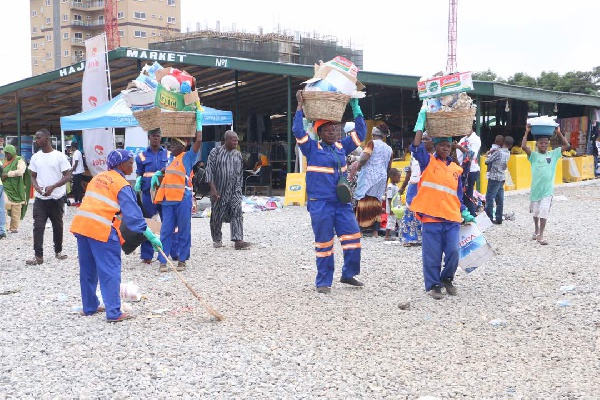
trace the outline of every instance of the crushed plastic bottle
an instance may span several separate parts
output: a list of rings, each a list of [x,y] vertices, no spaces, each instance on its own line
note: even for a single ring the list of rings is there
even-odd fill
[[[573,285],[564,285],[566,286],[561,286],[559,290],[564,293],[573,292],[575,290],[575,286]]]
[[[465,267],[465,272],[468,273],[470,273],[476,270],[479,267],[467,267],[466,269]]]
[[[67,301],[68,297],[67,295],[63,293],[59,293],[57,297],[57,299],[59,302],[63,302]]]
[[[502,319],[495,319],[488,322],[494,327],[503,327],[507,326],[507,321]]]
[[[570,306],[570,301],[568,299],[565,299],[557,301],[557,305],[560,307],[566,307]]]

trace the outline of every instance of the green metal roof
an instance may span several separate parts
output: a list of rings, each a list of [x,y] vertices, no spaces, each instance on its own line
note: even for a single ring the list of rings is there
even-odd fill
[[[295,104],[294,91],[300,88],[303,81],[313,76],[314,66],[291,64],[227,57],[122,47],[109,52],[109,61],[113,95],[126,88],[128,82],[136,78],[139,72],[139,63],[158,61],[164,66],[174,66],[187,71],[195,77],[205,90],[201,94],[202,101],[208,106],[235,111],[238,122],[244,121],[250,111],[270,115],[287,111],[289,95],[288,88],[292,89],[291,99]],[[0,87],[0,118],[3,130],[15,131],[16,117],[16,102],[20,99],[24,125],[28,124],[31,132],[40,127],[58,126],[59,116],[77,113],[81,108],[81,79],[85,65],[84,61],[75,64]],[[475,95],[552,103],[560,103],[596,107],[600,107],[600,96],[559,92],[515,86],[493,82],[475,81],[475,90],[469,93]],[[366,71],[359,71],[359,79],[367,88],[367,96],[387,90],[387,99],[398,96],[399,88],[414,90],[419,77]],[[211,88],[237,79],[245,84],[236,90],[215,90]],[[416,98],[411,100],[417,109],[420,101]],[[412,106],[404,110],[410,112]]]

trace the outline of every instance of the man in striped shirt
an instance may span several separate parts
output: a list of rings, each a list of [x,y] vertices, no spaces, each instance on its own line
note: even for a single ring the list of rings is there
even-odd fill
[[[238,148],[238,137],[236,132],[229,130],[224,133],[225,142],[223,146],[212,149],[208,157],[206,171],[206,180],[210,187],[211,212],[210,223],[211,234],[214,248],[222,248],[222,222],[230,223],[231,239],[234,243],[234,250],[244,250],[250,247],[250,243],[243,240],[242,186],[244,169],[242,156]]]
[[[505,176],[507,168],[507,164],[510,157],[510,149],[513,145],[514,139],[507,135],[504,139],[504,144],[502,148],[491,153],[487,158],[485,162],[488,167],[489,174],[488,177],[488,184],[486,194],[486,199],[485,212],[494,224],[501,224],[503,215],[504,190]],[[494,201],[496,203],[495,220],[493,215],[494,205]]]

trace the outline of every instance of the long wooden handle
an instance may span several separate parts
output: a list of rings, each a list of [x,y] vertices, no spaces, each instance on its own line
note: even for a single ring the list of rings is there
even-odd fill
[[[225,318],[221,314],[208,305],[192,287],[192,286],[188,284],[182,276],[176,269],[175,265],[168,259],[162,248],[157,249],[167,261],[172,270],[173,270],[181,281],[188,289],[201,303],[206,310],[218,320],[221,321]]]

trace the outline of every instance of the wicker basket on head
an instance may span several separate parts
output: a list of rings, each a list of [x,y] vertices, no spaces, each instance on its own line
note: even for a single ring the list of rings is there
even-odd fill
[[[195,112],[179,111],[175,111],[171,112],[167,111],[162,111],[160,114],[159,121],[161,132],[163,137],[194,137],[196,132],[196,116]]]
[[[137,111],[133,111],[133,115],[139,123],[142,128],[147,132],[151,130],[159,128],[159,116],[161,112],[160,108],[154,107],[147,110]]]
[[[304,114],[307,119],[314,121],[321,119],[339,122],[341,121],[350,97],[350,96],[341,93],[318,91],[302,91],[303,107]]]
[[[426,130],[429,135],[433,137],[444,137],[465,136],[472,133],[473,119],[475,115],[476,109],[472,108],[467,109],[460,109],[447,112],[437,112],[433,113],[427,112],[426,121]]]

